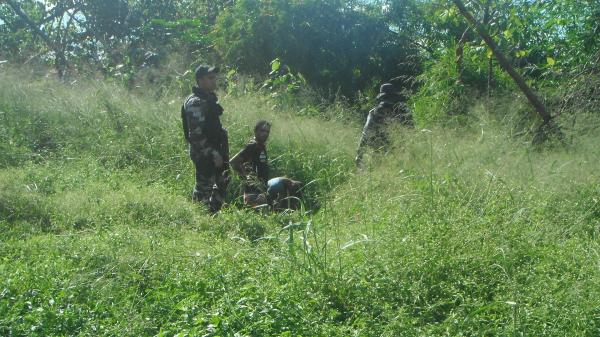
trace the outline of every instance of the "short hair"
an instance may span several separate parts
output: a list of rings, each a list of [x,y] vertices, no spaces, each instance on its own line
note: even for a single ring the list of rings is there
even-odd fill
[[[270,129],[272,124],[265,120],[260,120],[255,124],[254,131],[255,133],[260,129],[267,127]]]
[[[219,72],[219,68],[217,67],[204,64],[198,66],[195,70],[195,77],[196,81],[202,77],[211,74],[218,74]]]

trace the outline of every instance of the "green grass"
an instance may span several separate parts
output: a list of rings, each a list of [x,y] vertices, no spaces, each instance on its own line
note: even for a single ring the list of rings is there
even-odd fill
[[[213,218],[189,199],[194,175],[182,137],[179,116],[180,97],[133,94],[105,82],[80,81],[71,85],[0,69],[0,335],[13,336],[354,336],[567,336],[596,336],[600,334],[600,243],[600,180],[597,117],[582,112],[574,125],[563,117],[569,145],[536,149],[514,131],[520,121],[511,111],[523,111],[523,98],[499,99],[488,106],[478,103],[468,108],[470,121],[453,126],[395,130],[394,149],[386,157],[369,156],[366,170],[355,171],[352,160],[361,125],[304,117],[293,107],[275,107],[269,99],[253,93],[222,97],[233,153],[250,138],[253,123],[261,117],[273,121],[270,155],[274,172],[312,182],[306,189],[311,203],[321,205],[317,213],[261,214],[240,208],[239,180],[230,187],[229,207]]]

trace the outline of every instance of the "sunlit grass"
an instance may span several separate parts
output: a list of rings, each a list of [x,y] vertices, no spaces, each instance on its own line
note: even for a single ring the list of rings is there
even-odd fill
[[[0,335],[50,335],[213,336],[246,335],[257,336],[387,336],[456,335],[595,336],[600,332],[600,297],[598,260],[600,220],[599,152],[597,118],[582,114],[574,125],[565,117],[568,146],[533,147],[527,137],[516,135],[513,112],[523,108],[518,100],[498,100],[490,112],[482,102],[469,108],[470,121],[461,125],[392,129],[394,147],[387,155],[369,155],[364,170],[357,171],[352,163],[361,125],[298,116],[297,107],[279,107],[259,93],[223,96],[224,124],[228,125],[232,152],[236,151],[251,137],[252,127],[257,118],[274,122],[269,152],[274,172],[311,182],[306,188],[310,206],[320,205],[318,211],[267,215],[239,208],[239,181],[234,180],[228,200],[232,205],[213,218],[189,199],[194,174],[183,140],[179,117],[180,96],[134,95],[110,83],[81,80],[71,85],[4,71],[0,83],[0,311]]]

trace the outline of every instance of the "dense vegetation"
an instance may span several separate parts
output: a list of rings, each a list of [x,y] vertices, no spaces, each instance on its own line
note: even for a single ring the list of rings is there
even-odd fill
[[[470,1],[466,3],[551,113],[559,132],[539,138],[540,119],[475,31],[449,2],[429,0],[381,1],[262,1],[21,0],[0,2],[0,336],[457,336],[598,336],[600,332],[600,182],[600,102],[599,3],[594,1]],[[266,118],[274,123],[269,148],[274,175],[285,174],[308,183],[303,211],[262,214],[241,207],[241,183],[234,177],[225,209],[213,217],[189,198],[194,177],[179,122],[179,106],[192,85],[191,68],[202,62],[217,63],[224,69],[219,92],[233,152],[249,139],[254,121]],[[353,160],[366,110],[372,106],[374,90],[387,79],[403,90],[417,125],[413,128],[390,126],[393,143],[387,154],[368,154],[364,169],[356,170]]]
[[[271,99],[255,94],[228,95],[223,100],[234,150],[250,137],[253,120],[266,117],[274,122],[271,153],[276,170],[311,182],[307,191],[321,202],[321,209],[312,215],[302,213],[262,215],[239,208],[239,183],[231,187],[231,207],[212,218],[189,199],[194,174],[182,141],[178,115],[178,97],[153,97],[129,93],[109,83],[82,81],[72,84],[29,78],[27,74],[2,71],[0,106],[1,113],[0,190],[1,261],[0,328],[2,335],[235,335],[460,335],[597,335],[599,331],[598,240],[600,217],[597,133],[597,115],[579,115],[568,148],[537,150],[513,135],[513,129],[504,125],[521,111],[524,99],[493,102],[498,115],[490,114],[482,103],[470,106],[469,113],[477,122],[427,130],[397,129],[397,148],[385,158],[374,157],[368,170],[356,172],[351,163],[360,125],[297,116],[295,109],[274,107]]]
[[[440,60],[445,53],[457,54],[456,66],[461,72],[478,73],[478,78],[486,80],[488,68],[498,68],[486,46],[451,3],[438,0],[367,1],[355,0],[310,1],[198,0],[175,1],[161,0],[11,0],[0,3],[0,55],[14,63],[45,61],[54,65],[60,74],[79,73],[98,69],[107,76],[117,76],[129,84],[141,70],[166,65],[174,54],[178,54],[190,63],[201,60],[215,62],[245,73],[264,75],[268,72],[270,61],[278,57],[295,72],[299,72],[324,93],[335,94],[339,90],[348,97],[354,97],[358,91],[373,90],[383,81],[395,78],[398,84],[410,89],[413,84],[410,78],[419,74],[428,62]],[[533,78],[551,81],[565,77],[571,68],[587,62],[597,51],[600,45],[600,6],[597,1],[560,0],[537,2],[526,0],[482,0],[468,2],[469,8],[495,38],[514,65]]]

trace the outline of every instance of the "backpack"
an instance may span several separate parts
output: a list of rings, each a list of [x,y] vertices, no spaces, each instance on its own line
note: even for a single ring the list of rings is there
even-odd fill
[[[191,98],[194,96],[192,95],[188,97],[182,106],[181,109],[182,126],[183,126],[184,137],[188,143],[190,142],[189,135],[189,127],[187,117],[185,111],[185,107],[190,98]]]

